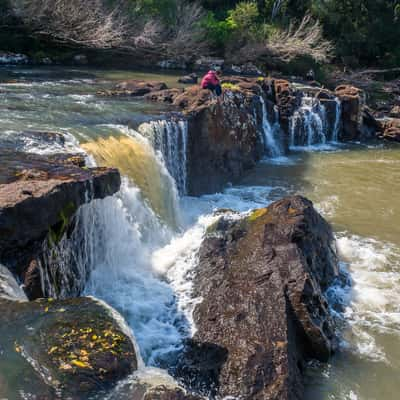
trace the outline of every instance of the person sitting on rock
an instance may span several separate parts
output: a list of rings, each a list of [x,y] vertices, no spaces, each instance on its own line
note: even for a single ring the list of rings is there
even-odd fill
[[[208,89],[215,95],[219,98],[220,95],[221,97],[222,92],[222,88],[220,83],[219,76],[221,73],[220,69],[217,71],[213,69],[211,69],[203,78],[201,82],[201,87],[204,89]]]

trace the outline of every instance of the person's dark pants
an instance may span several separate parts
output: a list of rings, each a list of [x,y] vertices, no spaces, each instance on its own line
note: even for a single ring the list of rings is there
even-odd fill
[[[214,93],[218,96],[220,96],[222,93],[222,88],[220,84],[216,85],[210,84],[206,84],[208,85],[204,88],[208,89]]]

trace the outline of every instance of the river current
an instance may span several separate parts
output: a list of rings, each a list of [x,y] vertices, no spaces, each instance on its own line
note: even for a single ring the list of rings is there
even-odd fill
[[[92,163],[119,167],[124,178],[121,191],[112,197],[82,207],[79,213],[80,227],[79,238],[85,237],[86,245],[85,262],[91,264],[92,272],[84,293],[103,299],[123,314],[134,333],[145,365],[172,370],[184,338],[191,334],[195,328],[191,320],[191,312],[196,301],[191,295],[191,274],[196,264],[196,254],[206,228],[214,220],[213,211],[224,207],[244,212],[267,204],[288,194],[299,193],[311,199],[319,211],[334,226],[343,272],[349,278],[346,286],[331,288],[329,295],[343,306],[337,317],[343,321],[341,349],[327,365],[311,364],[306,379],[306,400],[396,400],[400,391],[400,191],[400,147],[378,144],[374,145],[326,143],[322,146],[298,148],[288,157],[266,158],[239,182],[219,193],[193,198],[184,194],[185,181],[176,183],[183,175],[183,169],[170,170],[171,156],[180,159],[180,155],[153,145],[149,120],[160,118],[166,109],[140,100],[97,97],[96,91],[111,87],[116,79],[137,78],[176,82],[176,76],[111,71],[53,68],[2,68],[0,72],[0,145],[44,154],[61,150],[55,146],[50,148],[20,134],[28,130],[58,131],[67,134],[69,147],[73,150],[85,151]],[[29,388],[2,388],[2,376],[7,376],[0,361],[0,398],[29,398]],[[160,122],[160,126],[182,142],[185,138],[182,122],[174,133]],[[123,398],[121,394],[111,394],[109,398]]]

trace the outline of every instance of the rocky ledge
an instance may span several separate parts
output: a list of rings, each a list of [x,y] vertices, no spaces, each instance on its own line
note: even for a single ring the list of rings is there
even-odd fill
[[[396,142],[400,142],[400,119],[396,118],[385,118],[387,119],[380,120],[379,123],[380,124],[379,129],[379,133],[378,135],[380,139],[384,139],[384,140]]]
[[[0,261],[12,271],[25,285],[25,290],[30,298],[35,298],[43,296],[40,289],[40,276],[37,266],[37,260],[43,251],[43,245],[44,241],[57,242],[71,226],[70,222],[78,209],[83,204],[93,199],[106,197],[118,191],[120,186],[120,175],[116,169],[106,168],[85,168],[85,161],[82,155],[66,154],[56,154],[43,156],[35,154],[2,150],[0,154]]]
[[[185,116],[188,122],[188,191],[191,196],[220,191],[227,182],[233,182],[241,177],[246,170],[253,168],[265,152],[262,133],[263,106],[262,101],[267,102],[267,107],[271,112],[273,105],[264,96],[264,91],[255,79],[228,79],[223,80],[224,95],[219,103],[209,92],[197,86],[192,86],[185,89],[170,89],[159,91],[154,91],[144,96],[148,100],[169,104],[180,110]]]
[[[7,398],[8,393],[12,398],[14,393],[32,391],[37,398],[50,399],[63,398],[86,399],[94,393],[98,394],[116,384],[120,380],[139,368],[134,344],[127,328],[120,315],[103,303],[91,298],[81,298],[64,300],[42,299],[30,302],[22,301],[12,301],[0,298],[0,329],[2,358],[0,364],[12,366],[8,368],[0,368],[0,382],[4,382],[4,387],[0,385],[0,395]],[[13,388],[11,392],[7,393],[7,386],[9,382]]]
[[[197,331],[187,347],[181,373],[187,381],[198,383],[198,389],[211,388],[212,394],[218,397],[231,396],[242,399],[263,400],[294,400],[303,398],[302,372],[306,361],[313,358],[323,361],[327,361],[335,347],[334,325],[330,315],[324,292],[339,274],[333,235],[330,226],[315,210],[311,202],[299,196],[294,196],[277,202],[264,209],[256,210],[244,218],[230,214],[221,217],[208,231],[199,253],[199,262],[194,278],[195,295],[203,300],[194,309],[194,321]]]

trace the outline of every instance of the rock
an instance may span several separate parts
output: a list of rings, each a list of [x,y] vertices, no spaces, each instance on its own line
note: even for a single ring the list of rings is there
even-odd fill
[[[173,59],[167,59],[169,60],[164,60],[157,62],[157,66],[160,68],[165,69],[181,69],[183,70],[187,69],[187,65],[185,61]]]
[[[198,78],[197,74],[193,73],[192,74],[184,76],[178,79],[178,83],[189,84],[197,84],[198,82]]]
[[[263,81],[263,86],[268,94],[269,92],[271,100],[278,106],[280,120],[280,124],[284,132],[286,132],[286,136],[288,139],[289,131],[290,119],[299,104],[299,97],[296,92],[288,81],[280,79],[270,79],[268,78]]]
[[[195,62],[195,64],[194,68],[197,70],[204,71],[208,70],[212,68],[218,68],[222,70],[224,67],[224,59],[213,58],[207,57],[202,57]]]
[[[164,386],[159,386],[148,390],[144,395],[143,400],[201,400],[205,398],[196,395],[188,394],[181,388],[177,387],[178,388],[171,388]]]
[[[120,83],[116,85],[114,89],[98,92],[98,95],[107,96],[126,96],[139,97],[144,96],[150,93],[168,89],[167,85],[163,82],[153,81],[129,80]]]
[[[138,368],[138,360],[129,330],[121,316],[104,303],[91,298],[82,298],[63,300],[42,299],[31,302],[16,302],[0,300],[0,330],[2,357],[0,365],[0,376],[5,375],[6,381],[13,382],[12,388],[8,394],[11,399],[21,392],[32,393],[39,398],[44,393],[49,396],[44,398],[66,398],[83,399],[108,389]],[[4,369],[5,365],[12,365],[13,368]]]
[[[168,89],[164,90],[151,92],[145,95],[144,98],[149,101],[155,102],[172,104],[177,96],[183,93],[183,89]]]
[[[117,170],[110,168],[84,168],[84,158],[80,155],[68,154],[58,154],[45,156],[29,153],[16,152],[3,149],[0,153],[0,261],[12,270],[25,283],[27,292],[34,298],[41,292],[40,285],[40,276],[32,263],[43,252],[43,244],[48,238],[54,241],[58,241],[68,229],[75,213],[79,207],[92,199],[100,199],[113,194],[119,190],[120,184],[120,176]]]
[[[262,72],[257,66],[252,63],[249,62],[241,65],[233,65],[233,64],[229,67],[227,68],[223,68],[225,73],[242,75],[249,76],[263,76]]]
[[[311,202],[299,196],[294,196],[276,202],[264,209],[257,210],[243,218],[225,216],[209,228],[199,253],[199,261],[193,281],[194,293],[201,301],[195,308],[193,316],[197,330],[192,340],[188,343],[180,373],[187,381],[199,383],[197,388],[211,387],[211,394],[218,397],[231,396],[245,400],[275,399],[280,400],[303,399],[302,369],[305,361],[312,358],[327,361],[335,346],[334,326],[329,313],[328,305],[323,293],[339,274],[332,230],[326,222],[315,210]]]
[[[51,65],[53,64],[53,60],[52,59],[48,57],[45,57],[39,60],[39,64],[46,65]]]
[[[395,107],[394,105],[390,111],[389,116],[393,118],[400,118],[400,105],[396,105]]]
[[[363,114],[366,103],[366,98],[365,94],[361,89],[348,85],[340,85],[335,90],[335,94],[341,102],[342,106],[342,113],[343,127],[340,139],[345,141],[359,139],[362,134],[363,128]]]
[[[221,82],[223,87],[223,95],[219,104],[212,96],[209,90],[203,90],[198,86],[194,86],[180,90],[171,89],[150,94],[145,97],[153,101],[167,102],[181,109],[188,122],[188,150],[187,170],[188,194],[195,195],[210,193],[221,190],[227,182],[232,182],[240,178],[245,171],[252,168],[264,153],[262,126],[262,105],[261,98],[264,97],[267,110],[274,116],[274,106],[267,97],[263,87],[263,80],[252,78],[224,77]],[[288,140],[282,138],[285,150],[288,146]]]
[[[383,139],[389,141],[400,142],[400,119],[397,119],[394,118],[390,119],[386,119],[379,121],[380,123],[380,127],[378,135],[378,138]]]
[[[86,55],[84,54],[78,54],[73,56],[73,63],[77,65],[87,65],[88,63],[88,59]]]
[[[220,105],[210,97],[210,92],[196,86],[192,87],[175,97],[173,105],[182,108],[188,119],[188,162],[188,194],[195,195],[218,191],[228,182],[240,178],[245,170],[252,168],[262,155],[263,151],[259,130],[261,121],[254,118],[254,113],[260,113],[260,98],[262,91],[260,87],[248,82],[243,82],[243,86],[224,90],[223,100]]]
[[[0,52],[0,65],[3,64],[26,64],[29,62],[29,58],[26,55],[17,53],[5,52]]]

